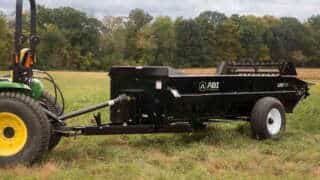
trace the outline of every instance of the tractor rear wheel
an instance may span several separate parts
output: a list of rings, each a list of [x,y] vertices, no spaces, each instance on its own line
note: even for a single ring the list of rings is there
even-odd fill
[[[29,165],[41,159],[46,150],[47,152],[50,132],[49,129],[50,126],[47,117],[42,110],[42,108],[39,103],[30,97],[21,93],[13,92],[1,92],[0,95],[0,166],[6,166],[15,165],[19,163]]]
[[[62,107],[56,102],[55,101],[54,97],[51,96],[48,92],[44,92],[42,96],[41,100],[44,104],[46,109],[58,116],[59,116],[62,111]],[[61,140],[62,136],[54,132],[54,130],[60,127],[61,125],[54,123],[52,123],[50,127],[50,131],[51,133],[48,148],[49,151],[51,151],[58,145]],[[48,117],[49,119],[51,118],[49,117]]]
[[[280,137],[284,131],[285,129],[286,122],[285,113],[285,109],[283,105],[278,99],[271,97],[266,97],[259,100],[258,101],[254,107],[251,114],[251,125],[254,137],[257,139],[276,139]]]

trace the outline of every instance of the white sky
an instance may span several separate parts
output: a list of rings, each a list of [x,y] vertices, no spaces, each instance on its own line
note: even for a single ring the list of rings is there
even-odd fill
[[[102,17],[106,15],[127,16],[130,10],[136,8],[142,8],[154,16],[167,15],[174,17],[183,16],[187,18],[196,16],[201,12],[205,10],[214,10],[222,12],[228,15],[235,14],[251,14],[261,16],[265,15],[282,16],[291,16],[299,18],[302,21],[313,15],[320,14],[320,0],[181,0],[106,0],[37,0],[37,3],[50,7],[55,7],[68,6],[85,11],[90,15],[98,17]],[[14,0],[0,0],[0,10],[10,13],[14,10],[15,4]]]

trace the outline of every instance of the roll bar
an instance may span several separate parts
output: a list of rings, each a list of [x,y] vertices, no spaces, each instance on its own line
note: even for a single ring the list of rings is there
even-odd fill
[[[22,22],[23,4],[23,0],[17,0],[16,7],[16,26],[15,39],[15,43],[16,53],[19,53],[22,47],[23,42],[27,39],[22,35]],[[30,28],[30,34],[29,38],[30,44],[30,48],[31,50],[35,50],[35,45],[36,43],[34,41],[36,37],[37,34],[36,29],[36,4],[35,0],[29,0],[30,4],[31,12],[30,10],[31,15]]]
[[[36,30],[36,24],[37,26],[36,17],[37,13],[36,8],[36,4],[35,0],[29,0],[30,6],[30,32],[29,37],[27,37],[23,34],[22,30],[23,8],[23,0],[16,0],[16,17],[15,38],[15,55],[13,61],[13,81],[18,82],[23,82],[25,78],[21,76],[23,71],[27,70],[22,68],[19,64],[20,53],[23,47],[24,42],[28,40],[29,41],[30,57],[33,62],[35,58],[36,48],[36,47],[39,41]],[[27,74],[31,74],[33,73],[29,73]]]

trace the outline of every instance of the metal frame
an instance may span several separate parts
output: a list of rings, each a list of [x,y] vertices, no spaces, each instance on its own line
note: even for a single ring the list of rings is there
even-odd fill
[[[218,67],[217,74],[220,75],[238,75],[247,76],[252,75],[277,76],[282,75],[282,76],[286,75],[287,76],[297,76],[297,73],[294,64],[291,62],[249,62],[251,61],[245,62],[234,62],[230,61],[232,62],[228,62],[220,63],[222,64]]]
[[[23,5],[23,0],[17,0],[16,3],[16,16],[15,37],[15,54],[13,60],[13,81],[19,83],[30,84],[30,82],[29,82],[32,77],[33,73],[32,72],[32,68],[26,68],[24,67],[19,63],[20,53],[22,49],[23,45],[27,40],[29,41],[30,55],[31,61],[34,62],[35,58],[36,51],[36,47],[39,42],[39,39],[37,35],[36,18],[37,13],[36,8],[36,4],[35,0],[29,0],[30,6],[30,33],[28,37],[27,37],[22,33]]]

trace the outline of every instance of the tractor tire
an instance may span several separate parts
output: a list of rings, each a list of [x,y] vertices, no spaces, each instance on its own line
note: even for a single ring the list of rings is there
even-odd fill
[[[285,110],[284,106],[283,105],[278,99],[271,97],[266,97],[259,100],[258,101],[255,105],[252,111],[251,116],[251,126],[254,138],[259,139],[257,140],[270,139],[277,139],[282,135],[285,130],[286,123]]]
[[[47,109],[51,112],[59,116],[62,111],[62,107],[57,103],[55,103],[55,99],[47,92],[44,92],[42,96],[41,100],[44,104],[46,109]],[[54,132],[54,128],[55,129],[59,128],[60,125],[58,124],[52,123],[50,127],[50,132],[51,132],[48,146],[48,150],[51,151],[58,145],[61,140],[62,136]],[[50,117],[47,118],[50,119]]]
[[[39,103],[30,97],[18,92],[1,92],[0,95],[0,165],[1,167],[21,164],[30,165],[41,159],[43,155],[47,152],[50,133],[50,125],[48,120]]]

